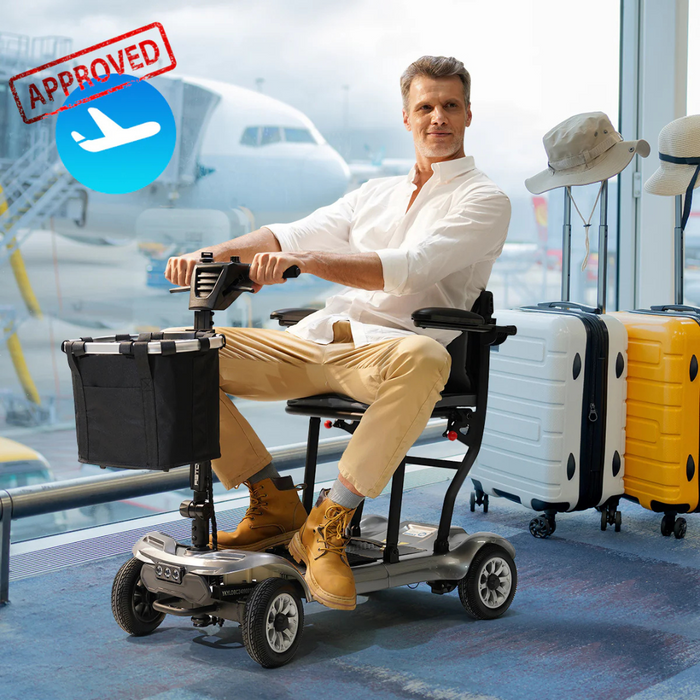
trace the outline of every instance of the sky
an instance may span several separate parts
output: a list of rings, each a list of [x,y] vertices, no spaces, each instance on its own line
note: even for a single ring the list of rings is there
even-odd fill
[[[568,117],[581,112],[604,111],[616,125],[618,108],[619,0],[443,0],[438,6],[415,0],[245,0],[203,0],[195,4],[171,0],[105,2],[28,0],[4,4],[2,30],[33,36],[54,35],[70,36],[75,51],[155,21],[162,23],[174,49],[180,74],[213,78],[256,89],[256,78],[264,78],[263,92],[303,110],[332,143],[343,136],[346,112],[355,145],[365,143],[372,151],[384,146],[387,156],[413,157],[412,139],[401,122],[400,74],[412,61],[425,54],[454,56],[463,61],[471,74],[473,122],[465,137],[465,151],[475,156],[477,164],[505,188],[524,190],[523,180],[547,166],[541,139],[545,132]],[[700,29],[700,0],[691,0],[691,25]],[[691,72],[700,84],[700,70],[693,72],[700,50],[691,46]],[[689,95],[689,105],[700,111],[700,86]]]

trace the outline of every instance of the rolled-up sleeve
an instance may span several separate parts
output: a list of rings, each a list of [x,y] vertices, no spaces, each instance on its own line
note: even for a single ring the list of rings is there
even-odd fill
[[[427,231],[424,237],[417,243],[404,244],[398,248],[381,249],[376,251],[382,262],[384,282],[383,292],[397,296],[422,292],[454,272],[483,261],[495,259],[500,255],[506,239],[511,213],[510,200],[501,192],[475,196],[455,208]]]
[[[265,225],[275,235],[283,252],[309,251],[313,250],[320,251],[341,252],[345,250],[350,251],[350,234],[353,216],[357,203],[359,189],[355,189],[332,204],[318,209],[306,217],[291,223]]]

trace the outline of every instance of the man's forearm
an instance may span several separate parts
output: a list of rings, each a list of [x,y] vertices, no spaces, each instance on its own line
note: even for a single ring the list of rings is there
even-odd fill
[[[263,227],[255,231],[217,245],[206,248],[214,253],[214,259],[221,262],[228,261],[231,256],[239,256],[241,263],[251,263],[256,253],[261,252],[280,252],[281,248],[277,239],[271,231],[265,227]]]
[[[382,290],[384,286],[383,270],[380,258],[376,253],[338,254],[319,251],[308,251],[296,254],[304,261],[303,272],[314,275],[332,282],[348,286],[370,290]],[[250,264],[257,253],[281,252],[281,248],[277,239],[269,229],[263,227],[257,230],[234,239],[206,248],[214,253],[215,261],[228,261],[231,256],[238,256],[242,263]]]
[[[332,282],[348,286],[369,290],[382,290],[384,286],[383,269],[381,260],[377,254],[373,252],[350,254],[339,254],[327,252],[309,251],[299,254],[304,256],[304,263],[303,272],[314,275]]]

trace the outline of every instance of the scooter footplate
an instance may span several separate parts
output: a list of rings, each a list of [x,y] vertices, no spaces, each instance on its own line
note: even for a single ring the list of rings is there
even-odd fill
[[[384,554],[384,548],[383,544],[374,544],[363,540],[356,542],[352,540],[346,547],[346,553],[350,566],[363,564],[382,559]],[[399,555],[407,555],[422,552],[427,550],[406,545],[398,545]]]

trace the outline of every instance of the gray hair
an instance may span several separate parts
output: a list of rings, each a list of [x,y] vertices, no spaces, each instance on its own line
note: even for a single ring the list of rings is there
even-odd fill
[[[462,62],[453,57],[431,56],[426,55],[413,62],[404,72],[401,77],[400,82],[404,110],[408,108],[410,86],[412,81],[416,76],[421,75],[432,78],[439,78],[457,76],[461,79],[464,89],[465,107],[470,106],[470,94],[471,80],[470,75]]]

